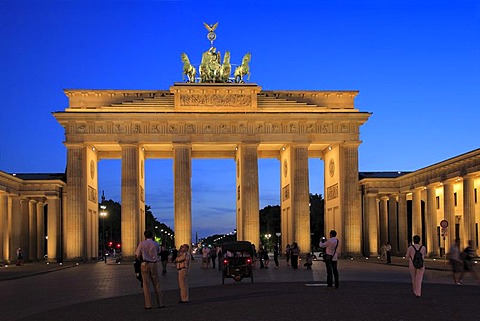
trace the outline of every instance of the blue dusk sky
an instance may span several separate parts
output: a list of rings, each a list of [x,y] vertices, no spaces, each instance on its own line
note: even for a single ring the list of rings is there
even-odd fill
[[[202,54],[210,45],[203,23],[219,23],[215,45],[220,52],[230,51],[232,64],[239,63],[246,52],[252,52],[250,81],[268,90],[360,90],[354,104],[360,110],[374,113],[361,128],[362,143],[359,149],[359,171],[407,171],[416,170],[478,148],[480,133],[479,113],[480,75],[480,4],[479,0],[425,1],[418,0],[336,1],[44,1],[0,0],[0,170],[10,173],[32,173],[65,172],[66,150],[63,144],[64,132],[51,113],[64,110],[69,102],[62,89],[167,89],[176,82],[182,82],[180,53],[186,52],[193,64],[198,65]],[[235,162],[231,159],[194,160],[192,164],[192,209],[193,231],[201,237],[216,233],[227,233],[235,229]],[[173,227],[173,181],[171,160],[146,160],[146,200],[159,220]],[[259,163],[260,207],[279,204],[279,162],[275,159],[260,159]],[[121,161],[103,159],[99,164],[99,192],[104,191],[106,198],[120,201]],[[310,192],[323,194],[323,160],[310,159]]]

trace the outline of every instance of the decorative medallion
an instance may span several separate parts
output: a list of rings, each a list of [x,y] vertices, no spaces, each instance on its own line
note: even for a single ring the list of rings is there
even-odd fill
[[[335,163],[333,159],[334,158],[330,159],[329,164],[329,171],[330,177],[333,177],[335,173]]]
[[[90,173],[91,179],[94,179],[95,177],[95,164],[93,160],[91,160],[90,163]]]
[[[283,169],[284,177],[287,177],[288,171],[288,163],[286,159],[285,159],[283,163]]]

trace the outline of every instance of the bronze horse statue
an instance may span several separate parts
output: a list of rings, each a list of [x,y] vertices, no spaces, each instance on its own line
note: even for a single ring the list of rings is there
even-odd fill
[[[251,54],[250,52],[246,54],[245,55],[242,60],[242,64],[235,69],[234,74],[234,81],[237,83],[245,83],[244,78],[247,74],[248,76],[248,81],[250,78],[249,63],[251,59]]]
[[[185,80],[185,74],[187,77],[187,82],[194,83],[195,83],[196,71],[195,67],[192,65],[191,64],[188,57],[186,53],[181,53],[181,59],[183,63],[183,70],[182,79]]]

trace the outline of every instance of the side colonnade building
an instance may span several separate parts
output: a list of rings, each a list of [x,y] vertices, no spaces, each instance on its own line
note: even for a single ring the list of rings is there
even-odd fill
[[[480,185],[480,148],[413,172],[381,172],[377,173],[367,172],[359,174],[362,197],[363,211],[363,230],[364,256],[378,255],[382,243],[391,243],[393,255],[404,255],[413,235],[419,235],[427,249],[428,256],[434,257],[443,256],[456,239],[460,239],[462,249],[467,246],[468,240],[473,240],[478,250],[479,243],[480,203],[478,199],[478,193]]]

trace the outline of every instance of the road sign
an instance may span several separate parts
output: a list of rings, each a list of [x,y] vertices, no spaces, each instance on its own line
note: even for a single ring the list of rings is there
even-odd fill
[[[448,226],[448,222],[447,220],[443,220],[440,222],[440,226],[443,228],[447,228]]]

